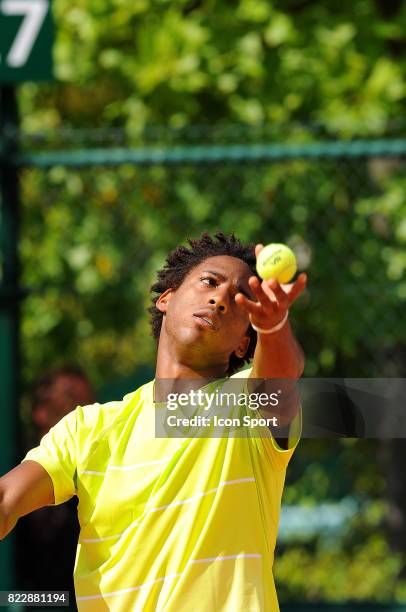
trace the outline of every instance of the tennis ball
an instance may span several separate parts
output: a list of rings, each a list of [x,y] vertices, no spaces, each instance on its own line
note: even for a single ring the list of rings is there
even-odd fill
[[[257,259],[256,268],[259,276],[265,280],[274,279],[281,283],[286,283],[290,281],[296,272],[297,268],[296,258],[292,250],[284,244],[273,243],[264,247],[260,252]]]

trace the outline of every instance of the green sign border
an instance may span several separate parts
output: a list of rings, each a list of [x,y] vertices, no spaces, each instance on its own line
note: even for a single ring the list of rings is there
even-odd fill
[[[52,15],[52,5],[51,0],[48,0],[48,10],[33,46],[27,62],[21,68],[16,68],[8,67],[5,62],[5,58],[24,18],[23,16],[12,16],[4,15],[1,11],[1,0],[0,1],[0,53],[1,57],[0,68],[0,83],[14,83],[24,81],[32,81],[49,80],[53,79],[53,64],[52,51],[54,39],[54,23]]]

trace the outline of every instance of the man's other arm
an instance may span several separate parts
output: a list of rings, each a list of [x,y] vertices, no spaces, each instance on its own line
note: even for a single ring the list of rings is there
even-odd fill
[[[48,473],[40,464],[35,461],[24,461],[0,478],[0,539],[4,539],[9,532],[14,528],[19,518],[37,509],[47,505],[55,504],[53,484],[52,480]]]

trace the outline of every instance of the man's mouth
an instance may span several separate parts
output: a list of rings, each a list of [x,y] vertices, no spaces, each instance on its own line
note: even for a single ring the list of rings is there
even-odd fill
[[[203,326],[214,331],[218,331],[218,326],[215,320],[213,320],[213,314],[210,312],[205,311],[201,311],[201,312],[194,313],[193,317],[197,319]]]

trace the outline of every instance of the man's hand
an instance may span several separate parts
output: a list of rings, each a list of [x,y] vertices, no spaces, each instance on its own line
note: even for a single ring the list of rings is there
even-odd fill
[[[236,303],[247,311],[253,324],[260,329],[270,329],[282,321],[290,307],[298,297],[302,294],[306,287],[307,281],[307,274],[302,272],[294,283],[282,284],[275,280],[261,281],[255,276],[251,276],[249,280],[250,288],[257,299],[256,303],[240,293],[236,294],[235,299]],[[255,254],[258,259],[259,252],[265,247],[261,244],[257,244],[255,250]]]

